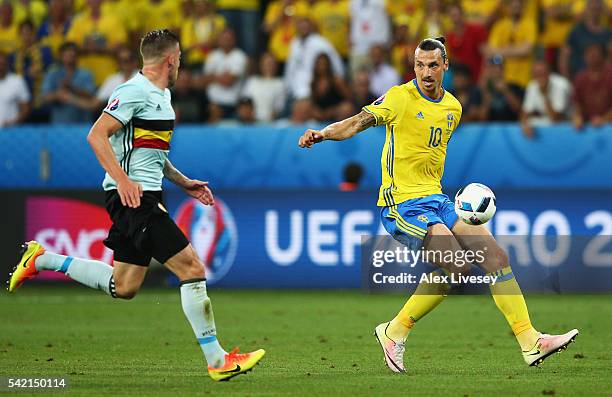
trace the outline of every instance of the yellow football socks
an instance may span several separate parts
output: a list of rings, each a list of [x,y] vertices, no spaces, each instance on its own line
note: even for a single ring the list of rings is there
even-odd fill
[[[539,337],[539,332],[532,326],[526,304],[523,295],[509,266],[496,272],[490,273],[489,275],[498,277],[495,284],[490,286],[491,291],[494,301],[509,323],[515,336],[523,351],[528,351],[535,345]],[[436,307],[444,298],[447,294],[450,287],[447,283],[419,283],[416,290],[390,324],[387,330],[387,336],[394,340],[402,340],[406,338],[417,321]]]
[[[420,282],[415,291],[392,321],[387,329],[387,336],[396,341],[402,340],[406,338],[414,325],[420,318],[424,316],[432,310],[442,301],[449,291],[450,286],[446,283],[430,283]],[[440,273],[442,270],[437,270],[433,273]]]
[[[495,284],[490,286],[491,293],[498,308],[503,313],[519,343],[523,351],[528,351],[535,345],[539,337],[539,332],[534,329],[530,321],[528,310],[523,295],[510,267],[509,266],[497,271],[489,274],[489,275],[498,277]]]

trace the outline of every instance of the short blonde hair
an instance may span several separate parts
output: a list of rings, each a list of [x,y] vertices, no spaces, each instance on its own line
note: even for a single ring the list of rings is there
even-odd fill
[[[146,60],[158,58],[162,56],[170,49],[171,49],[179,43],[179,39],[176,34],[167,29],[159,29],[147,33],[142,37],[140,45],[140,52],[143,60]]]

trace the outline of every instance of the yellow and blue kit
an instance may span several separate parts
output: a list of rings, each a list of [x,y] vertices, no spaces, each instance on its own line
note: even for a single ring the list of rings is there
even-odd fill
[[[375,116],[377,125],[386,125],[386,138],[381,157],[382,181],[379,193],[378,206],[382,207],[381,215],[383,224],[388,232],[402,243],[415,238],[423,240],[427,232],[427,226],[438,223],[444,223],[450,230],[457,219],[452,201],[442,193],[441,180],[444,170],[447,145],[461,118],[462,108],[458,100],[448,92],[444,92],[442,98],[435,100],[428,97],[419,89],[416,79],[401,85],[392,87],[388,92],[363,110]]]

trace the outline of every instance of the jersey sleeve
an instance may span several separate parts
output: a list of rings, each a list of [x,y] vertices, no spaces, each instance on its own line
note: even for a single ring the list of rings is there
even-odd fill
[[[133,116],[139,112],[142,108],[144,106],[145,98],[141,88],[135,85],[127,84],[129,85],[121,85],[114,90],[108,101],[107,105],[104,110],[104,112],[110,115],[125,125],[130,122]]]
[[[376,119],[376,125],[382,125],[391,123],[395,118],[401,105],[400,88],[399,86],[394,86],[383,95],[371,104],[363,107],[363,110],[373,115]]]

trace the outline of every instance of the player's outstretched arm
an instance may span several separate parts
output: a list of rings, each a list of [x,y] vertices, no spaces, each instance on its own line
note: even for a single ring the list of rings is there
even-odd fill
[[[116,158],[112,148],[109,142],[109,137],[122,127],[121,123],[111,116],[103,112],[91,129],[87,137],[87,141],[91,146],[102,167],[113,179],[117,184],[117,190],[123,205],[136,208],[140,205],[140,197],[142,197],[143,190],[141,185],[130,180],[128,176],[122,168]]]
[[[214,198],[212,193],[208,186],[208,182],[190,179],[183,174],[167,159],[166,160],[163,170],[164,176],[173,183],[182,188],[183,188],[188,195],[198,200],[205,205],[214,205]]]
[[[330,140],[339,141],[351,138],[358,133],[376,124],[376,119],[372,114],[362,110],[360,113],[344,120],[331,124],[319,131],[308,129],[299,139],[299,146],[303,148],[310,148],[315,144],[323,141],[324,140]]]

